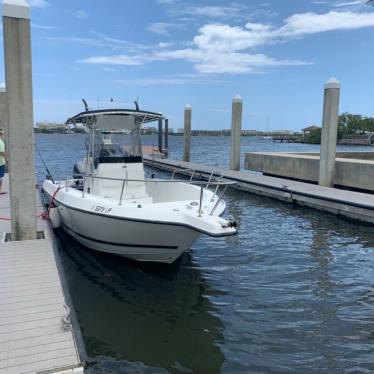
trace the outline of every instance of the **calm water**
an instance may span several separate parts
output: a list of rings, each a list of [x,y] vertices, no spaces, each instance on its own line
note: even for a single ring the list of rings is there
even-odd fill
[[[239,223],[239,234],[235,237],[216,239],[203,237],[173,266],[138,265],[120,258],[89,251],[61,231],[58,236],[68,280],[89,355],[98,362],[91,368],[93,373],[363,373],[372,373],[374,368],[374,232],[372,228],[346,222],[312,210],[297,208],[273,200],[231,190],[227,195],[228,212],[236,217]],[[38,135],[36,139],[39,148],[54,175],[70,172],[75,159],[83,157],[84,135]],[[229,138],[197,137],[192,139],[192,160],[223,166],[228,165]],[[243,138],[242,151],[259,150],[318,150],[318,146],[291,144],[277,144],[252,138]],[[170,137],[171,156],[181,158],[182,137]],[[38,159],[39,178],[43,178],[44,172]],[[153,137],[148,137],[144,143],[153,144]]]

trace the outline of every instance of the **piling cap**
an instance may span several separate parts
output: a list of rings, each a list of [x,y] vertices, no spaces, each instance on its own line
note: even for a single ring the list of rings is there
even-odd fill
[[[3,15],[4,17],[8,17],[24,19],[30,19],[30,8],[26,1],[24,0],[3,0]]]
[[[233,97],[232,101],[235,102],[241,102],[241,104],[243,100],[242,99],[240,95],[238,93],[237,95]]]
[[[192,108],[190,104],[187,104],[185,107],[186,110],[191,110]]]
[[[327,89],[333,88],[338,89],[340,89],[340,83],[335,77],[331,77],[328,81],[325,82],[324,88]]]

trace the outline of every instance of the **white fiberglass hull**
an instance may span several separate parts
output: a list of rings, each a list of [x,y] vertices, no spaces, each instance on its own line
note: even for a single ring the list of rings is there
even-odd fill
[[[82,244],[92,249],[117,255],[139,261],[147,261],[167,263],[171,263],[181,256],[184,251],[188,250],[200,235],[200,233],[185,227],[162,224],[132,221],[124,219],[110,218],[97,215],[89,214],[64,207],[59,208],[62,224],[62,228]]]
[[[207,213],[215,203],[212,199],[212,191],[206,191],[206,205],[202,215],[198,214],[196,205],[188,206],[191,201],[179,201],[171,203],[160,203],[140,204],[132,202],[124,202],[120,205],[115,200],[87,194],[82,198],[82,192],[70,187],[58,189],[58,186],[50,181],[45,181],[42,188],[51,200],[57,205],[63,229],[85,246],[95,250],[114,254],[135,260],[168,263],[172,263],[186,251],[190,248],[202,233],[218,237],[236,234],[236,229],[225,225],[226,221],[218,216],[226,209],[223,201],[219,203],[214,216]]]

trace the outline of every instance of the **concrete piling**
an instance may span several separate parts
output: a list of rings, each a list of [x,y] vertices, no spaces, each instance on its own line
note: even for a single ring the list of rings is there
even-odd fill
[[[191,133],[191,127],[192,109],[190,105],[186,105],[184,112],[184,146],[183,161],[189,162],[190,160],[190,153],[191,139],[190,141]]]
[[[8,147],[10,166],[9,176],[10,180],[11,228],[11,239],[16,241],[36,239],[36,204],[34,148],[33,119],[32,75],[31,52],[30,21],[30,6],[23,0],[3,0],[3,33],[5,64],[5,76],[7,95],[9,139]]]
[[[242,117],[242,98],[238,95],[233,98],[232,103],[232,112],[231,135],[231,143],[230,166],[230,170],[240,170],[240,141],[241,137]]]
[[[334,187],[335,162],[338,122],[339,110],[340,88],[340,82],[333,77],[325,83],[324,88],[323,118],[322,121],[321,145],[320,152],[319,175],[319,185],[327,187]]]

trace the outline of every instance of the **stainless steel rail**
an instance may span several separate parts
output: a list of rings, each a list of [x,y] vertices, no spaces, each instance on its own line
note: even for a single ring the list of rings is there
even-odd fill
[[[122,183],[120,196],[118,205],[122,205],[123,196],[125,187],[130,182],[159,183],[182,183],[200,186],[200,193],[198,209],[198,217],[201,217],[203,212],[202,208],[204,193],[204,189],[215,186],[216,187],[211,202],[214,201],[215,196],[217,196],[217,201],[209,214],[212,215],[217,208],[229,186],[237,183],[234,181],[223,181],[223,176],[220,172],[216,181],[211,181],[215,173],[212,172],[209,177],[208,181],[192,180],[192,175],[189,181],[173,179],[169,180],[157,179],[131,179],[127,178],[127,172],[126,174],[126,178],[116,178],[96,176],[89,173],[83,174],[76,174],[74,175],[82,177],[82,198],[84,198],[87,179],[95,179],[117,181]],[[70,188],[74,182],[76,185],[77,178],[68,179],[71,174],[67,174],[65,178],[65,190],[67,191],[69,186]],[[218,191],[221,186],[225,186],[218,197]],[[58,184],[61,189],[61,179],[60,177]],[[173,178],[175,173],[173,171]]]

